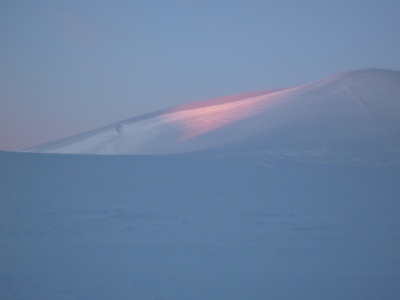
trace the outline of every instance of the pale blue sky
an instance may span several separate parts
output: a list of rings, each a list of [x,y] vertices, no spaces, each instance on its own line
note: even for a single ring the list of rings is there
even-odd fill
[[[20,149],[81,132],[134,116],[183,103],[241,92],[298,85],[347,70],[372,67],[400,70],[400,0],[276,1],[217,1],[171,1],[95,0],[91,1],[43,0],[34,1],[4,0],[0,2],[0,129],[0,150]]]

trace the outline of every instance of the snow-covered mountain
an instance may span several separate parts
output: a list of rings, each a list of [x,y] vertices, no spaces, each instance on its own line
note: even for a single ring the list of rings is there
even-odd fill
[[[0,152],[0,299],[73,299],[104,300],[115,299],[166,300],[241,299],[268,300],[308,299],[313,300],[400,299],[400,187],[399,183],[400,72],[377,70],[362,70],[345,73],[297,88],[256,92],[198,102],[120,122],[94,131],[33,148],[27,152],[130,154],[178,153],[173,155],[64,155]]]
[[[398,151],[400,142],[400,72],[376,69],[366,69],[343,73],[308,84],[292,88],[261,91],[207,100],[181,106],[126,120],[95,130],[28,149],[26,152],[88,154],[157,154],[180,153],[214,149],[228,151],[241,149],[289,151],[294,146],[309,151],[323,150],[332,146],[350,148],[367,147],[378,144],[385,144],[388,151]]]

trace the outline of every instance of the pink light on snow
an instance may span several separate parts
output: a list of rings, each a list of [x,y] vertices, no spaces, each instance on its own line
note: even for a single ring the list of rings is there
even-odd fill
[[[174,111],[168,112],[163,116],[167,121],[177,125],[182,131],[181,139],[185,140],[190,139],[233,123],[256,114],[260,112],[268,106],[276,102],[279,97],[275,97],[274,91],[264,91],[257,94],[252,93],[248,96],[245,94],[240,95],[245,99],[232,99],[228,103],[229,97],[218,98],[198,103],[186,109],[181,107]],[[202,106],[201,103],[207,104],[207,106]]]

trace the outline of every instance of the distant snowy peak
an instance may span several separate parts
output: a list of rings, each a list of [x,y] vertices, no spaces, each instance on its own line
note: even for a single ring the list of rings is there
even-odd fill
[[[209,143],[192,147],[192,141],[198,137],[214,131],[220,128],[262,112],[265,107],[280,99],[277,95],[282,94],[284,90],[267,91],[247,93],[197,102],[162,111],[145,117],[139,117],[123,121],[92,131],[26,150],[31,152],[93,154],[156,154],[194,151],[209,148]]]
[[[244,149],[263,150],[290,144],[294,147],[306,144],[310,147],[320,144],[341,144],[356,141],[378,141],[389,139],[392,146],[397,147],[395,140],[399,137],[400,123],[400,72],[376,69],[367,69],[342,73],[328,78],[294,88],[259,91],[201,101],[122,121],[99,129],[28,149],[27,152],[86,154],[156,154],[179,153],[215,149]]]

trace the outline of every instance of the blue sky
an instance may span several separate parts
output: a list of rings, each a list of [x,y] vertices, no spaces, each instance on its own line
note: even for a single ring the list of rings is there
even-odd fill
[[[32,1],[6,0],[0,2],[0,58],[0,150],[16,150],[74,134],[155,110],[203,99],[249,91],[292,86],[319,79],[343,71],[371,67],[400,70],[400,4],[399,0],[363,1],[359,0],[337,1],[189,1],[101,1],[56,1]]]

